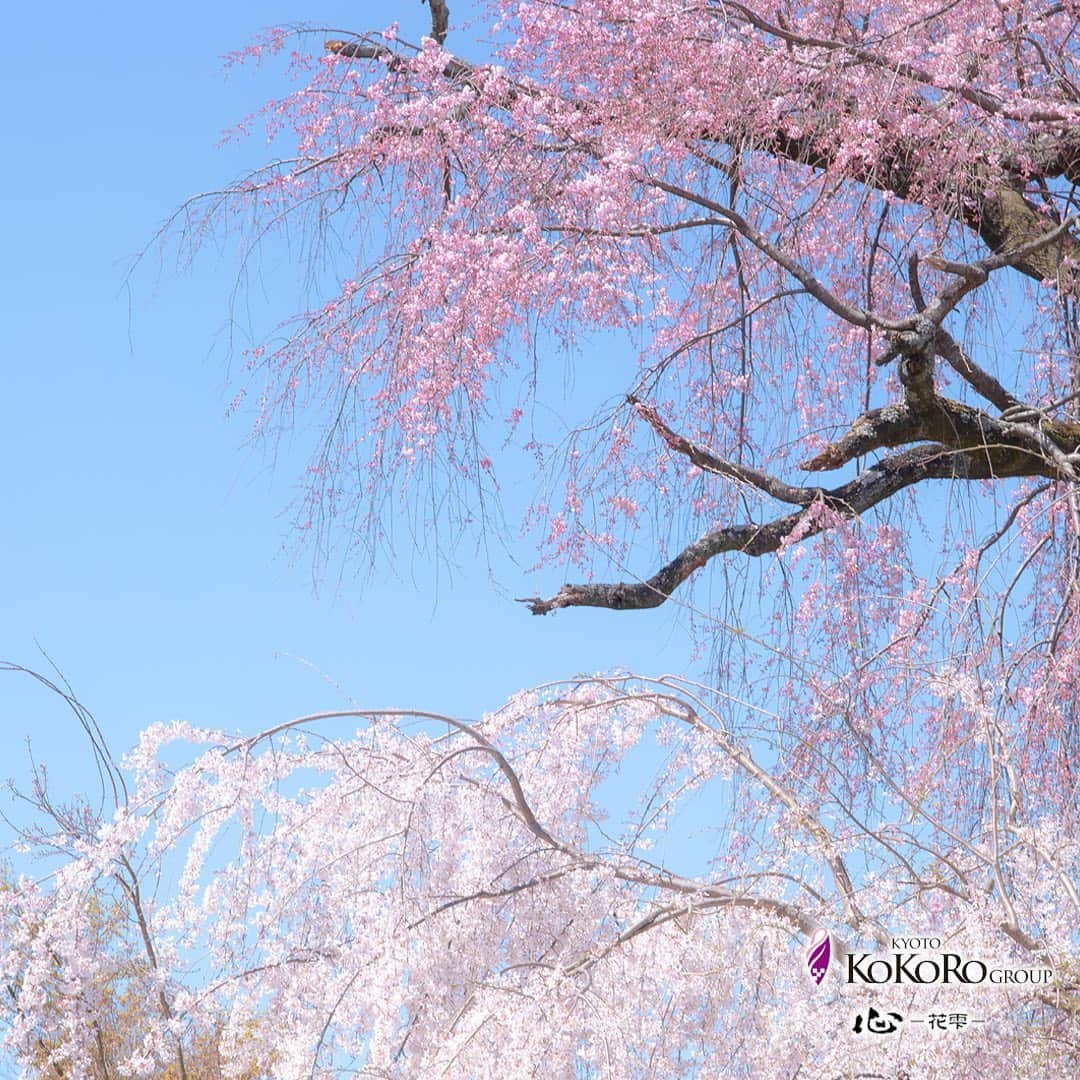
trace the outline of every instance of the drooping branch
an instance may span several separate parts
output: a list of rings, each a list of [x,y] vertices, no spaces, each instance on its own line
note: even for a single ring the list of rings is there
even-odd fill
[[[700,191],[695,191],[654,176],[647,181],[653,187],[685,202],[698,205],[723,219],[738,233],[764,254],[769,260],[785,270],[796,279],[806,292],[829,310],[853,326],[868,328],[875,326],[894,329],[899,325],[849,303],[831,290],[808,269],[766,236],[732,208],[722,205]]]
[[[1025,193],[1025,185],[1034,181],[1063,177],[1073,183],[1080,181],[1080,138],[1074,128],[1064,124],[1056,133],[1042,132],[1033,143],[1004,153],[987,147],[985,166],[966,191],[957,193],[954,205],[939,207],[959,222],[974,229],[994,254],[1022,250],[1009,264],[1036,281],[1049,281],[1061,288],[1066,265],[1080,266],[1080,244],[1071,222],[1065,227],[1051,220]],[[859,157],[844,163],[847,178],[906,200],[919,201],[918,192],[925,167],[921,143],[914,139],[898,140],[883,160],[865,162]],[[744,131],[709,130],[700,132],[703,141],[729,145],[739,151],[756,151],[816,169],[831,170],[836,167],[836,152],[812,133],[795,135],[780,125],[771,135],[748,137]],[[351,41],[327,40],[326,51],[350,58],[382,59],[392,67],[407,68],[407,56],[365,36]],[[441,44],[445,42],[449,12],[444,0],[424,0],[431,4],[432,36]],[[443,73],[451,80],[469,79],[480,69],[455,57],[448,62]],[[768,34],[782,33],[748,8],[738,4],[743,19]],[[933,112],[914,91],[906,96],[903,108],[913,112]],[[916,71],[906,72],[913,85],[932,82]],[[842,316],[857,323],[868,314],[851,309]],[[982,97],[977,90],[960,88],[960,95]],[[993,113],[992,99],[974,102]],[[816,41],[815,46],[825,48],[837,43]],[[1051,230],[1055,234],[1050,242],[1040,242]],[[577,109],[587,109],[584,102],[577,102]],[[839,303],[830,293],[828,300]]]

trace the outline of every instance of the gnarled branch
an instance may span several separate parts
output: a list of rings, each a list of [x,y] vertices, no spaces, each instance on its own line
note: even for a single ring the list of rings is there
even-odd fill
[[[819,534],[835,522],[835,514],[822,514],[817,504],[764,524],[738,524],[710,530],[685,548],[647,580],[634,582],[567,584],[553,598],[532,597],[522,600],[536,616],[567,607],[599,607],[617,610],[648,609],[660,606],[696,571],[718,555],[734,551],[754,558],[779,550],[794,538],[801,541]],[[1018,454],[1002,459],[998,468],[994,452],[984,449],[956,451],[940,444],[918,446],[884,458],[850,482],[823,492],[821,503],[850,519],[914,484],[933,479],[958,480],[979,480],[1005,476],[1046,475],[1047,463],[1033,454]]]

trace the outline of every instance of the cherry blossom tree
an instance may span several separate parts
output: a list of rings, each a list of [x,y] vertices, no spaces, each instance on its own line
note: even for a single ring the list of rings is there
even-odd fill
[[[387,499],[435,492],[430,521],[476,522],[527,462],[539,481],[526,521],[540,544],[542,570],[582,578],[525,601],[534,614],[681,605],[713,651],[707,686],[679,678],[592,678],[523,693],[479,721],[417,714],[324,713],[246,739],[177,725],[151,728],[121,767],[98,748],[111,806],[93,814],[55,807],[38,784],[46,824],[29,842],[60,857],[48,881],[17,878],[0,896],[9,1047],[66,1075],[92,1061],[95,1002],[119,978],[156,1016],[119,1067],[124,1076],[179,1069],[192,1032],[214,1032],[223,1075],[891,1076],[1062,1075],[1080,1066],[1078,752],[1080,449],[1078,4],[1022,2],[784,4],[491,0],[489,45],[455,30],[445,3],[431,2],[431,36],[273,33],[238,59],[291,48],[298,87],[264,114],[285,155],[220,192],[192,201],[175,222],[192,242],[227,224],[241,228],[247,256],[277,228],[320,240],[329,294],[248,355],[259,433],[315,416],[320,427],[299,525],[380,551]],[[865,956],[912,952],[935,963],[947,954],[1014,977],[978,982],[861,977]],[[679,868],[664,839],[691,820],[711,831],[703,864]],[[568,431],[543,419],[568,361],[581,369]],[[820,985],[806,971],[805,950],[828,932],[834,960]],[[106,949],[98,947],[101,910],[128,913]]]
[[[217,1075],[675,1076],[692,1075],[973,1076],[993,1067],[1015,1077],[1067,1073],[1077,1059],[1076,837],[1062,823],[1002,805],[987,806],[982,828],[961,824],[929,761],[904,774],[882,753],[867,749],[867,794],[854,793],[843,761],[809,776],[763,764],[776,721],[747,724],[744,705],[680,680],[581,680],[520,695],[477,723],[424,714],[323,713],[243,740],[177,723],[149,728],[121,770],[103,757],[102,769],[119,803],[108,817],[55,808],[34,846],[62,858],[45,884],[23,877],[0,894],[9,1047],[51,1075],[207,1075],[192,1066],[200,1032],[212,1032]],[[951,954],[974,981],[980,968],[1024,974],[1023,984],[878,985],[844,982],[845,961],[876,964],[901,927],[905,941],[945,942],[916,963]],[[659,859],[671,823],[693,799],[704,799],[729,838],[706,874],[682,875]],[[926,1024],[934,1017],[971,1017],[971,1031],[882,1038],[853,1030],[852,1015],[870,1009]],[[602,818],[606,787],[642,749],[657,769],[618,818]],[[113,1072],[100,1070],[102,1030],[115,1045],[112,1000],[138,1002],[137,1032]],[[820,987],[804,971],[803,948],[826,927],[838,960]],[[967,702],[986,746],[995,745],[994,720],[976,696]],[[351,738],[330,738],[326,726],[342,718],[365,725]],[[102,941],[101,910],[127,913]],[[729,821],[733,798],[746,817]]]

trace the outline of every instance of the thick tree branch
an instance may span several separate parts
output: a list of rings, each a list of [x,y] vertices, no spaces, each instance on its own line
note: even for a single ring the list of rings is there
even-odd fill
[[[1067,127],[1057,133],[1041,133],[1036,144],[999,159],[967,192],[958,194],[953,208],[944,207],[956,220],[974,229],[995,254],[1025,249],[1009,263],[1034,280],[1061,283],[1065,261],[1080,266],[1080,241],[1070,228],[1059,229],[1051,243],[1038,243],[1055,225],[1024,194],[1024,184],[1036,179],[1063,177],[1074,183],[1080,182],[1080,137],[1075,129]],[[811,134],[795,136],[780,126],[771,137],[756,137],[748,143],[744,132],[703,131],[703,140],[761,152],[824,171],[835,167],[835,152]],[[921,146],[910,141],[897,144],[884,163],[847,164],[850,179],[906,200],[918,201]],[[405,67],[406,58],[380,42],[363,38],[353,41],[327,40],[325,50],[346,57],[383,60],[393,67]],[[443,44],[448,23],[448,8],[443,0],[431,0],[433,38]],[[760,236],[750,236],[727,208],[721,208],[730,223],[764,252],[786,266],[786,257]],[[454,58],[447,63],[444,73],[452,81],[473,76],[477,67]],[[816,296],[815,287],[828,296],[817,296],[835,311],[840,302],[801,267],[797,269],[810,278],[809,291]],[[845,305],[846,310],[836,312],[857,325],[865,325],[868,314]],[[917,111],[927,106],[913,93],[907,106]],[[692,194],[680,189],[671,193],[686,197]],[[978,102],[986,108],[993,102]],[[912,74],[914,82],[924,81]]]
[[[955,451],[941,444],[916,447],[885,458],[850,482],[823,493],[822,502],[764,524],[739,524],[711,530],[689,545],[649,579],[638,582],[567,584],[552,598],[533,597],[522,600],[536,616],[567,607],[599,607],[617,610],[647,609],[661,606],[692,574],[718,555],[734,551],[754,558],[779,550],[793,539],[804,540],[824,531],[836,522],[836,513],[823,513],[819,507],[836,509],[844,518],[853,518],[915,483],[933,479],[977,480],[1008,476],[1046,475],[1049,467],[1043,459],[1031,454],[998,455],[990,449]]]
[[[955,371],[984,398],[1003,412],[1009,409],[1020,407],[1022,403],[1010,393],[997,379],[974,362],[947,330],[939,326],[934,343],[936,354],[946,360]],[[919,255],[913,252],[909,257],[908,268],[909,287],[917,313],[925,313],[927,306],[919,277]]]
[[[426,0],[431,10],[432,38],[441,45],[444,44],[448,29],[449,15],[449,10],[445,0]]]
[[[1074,131],[1064,131],[1056,138],[1049,136],[1042,138],[1040,159],[1046,171],[1042,173],[1021,172],[1016,164],[1003,159],[999,164],[1006,177],[991,179],[989,169],[966,194],[958,195],[953,207],[943,207],[954,219],[975,230],[994,254],[1022,248],[1043,236],[1056,226],[1023,192],[1025,181],[1041,176],[1052,177],[1080,171],[1080,139]],[[850,179],[906,200],[917,201],[919,147],[913,143],[902,143],[894,147],[883,166],[880,162],[848,165]],[[1015,258],[1010,265],[1032,279],[1060,284],[1064,263],[1080,264],[1080,242],[1071,230],[1064,230],[1045,246],[1038,246]],[[746,147],[816,169],[827,170],[835,167],[834,151],[820,145],[812,135],[794,137],[781,127],[770,137],[758,138]],[[711,141],[739,145],[739,141],[725,137],[720,131],[708,134]]]
[[[802,506],[802,510],[762,525],[734,525],[708,531],[646,581],[633,583],[565,585],[555,597],[524,599],[533,614],[545,614],[564,606],[599,606],[618,610],[651,608],[661,605],[685,580],[718,554],[735,551],[755,557],[777,550],[789,542],[815,536],[842,518],[852,518],[909,486],[930,479],[973,480],[1037,475],[1072,482],[1078,478],[1075,455],[1080,447],[1080,423],[1044,420],[1037,424],[991,417],[979,409],[939,396],[933,387],[933,357],[939,343],[935,325],[923,316],[914,330],[894,335],[887,357],[898,354],[905,401],[863,413],[845,435],[802,465],[809,471],[832,470],[873,451],[923,441],[929,443],[886,457],[848,483],[832,489],[794,487],[754,468],[730,463],[674,432],[653,407],[632,396],[627,401],[671,449],[706,471],[750,484],[780,501]]]
[[[870,410],[857,418],[848,431],[839,439],[827,446],[815,456],[801,463],[801,468],[812,472],[838,469],[848,462],[878,449],[897,447],[921,441],[923,427],[922,420],[904,404],[891,404],[882,408]]]
[[[1019,266],[1043,252],[1053,249],[1064,237],[1071,237],[1071,230],[1077,223],[1078,217],[1073,215],[1054,225],[1042,218],[1041,227],[1011,236],[1009,245],[994,249],[993,255],[967,263],[959,263],[935,256],[924,259],[925,264],[954,275],[955,280],[943,289],[936,299],[926,306],[925,316],[940,326],[946,315],[951,312],[963,297],[986,282],[990,273],[1006,266]]]
[[[332,39],[324,41],[324,51],[350,59],[382,60],[393,71],[406,71],[410,61],[403,53],[390,48],[386,44],[366,36],[350,40]],[[451,81],[467,80],[476,73],[476,66],[451,57],[444,66],[442,74]]]
[[[918,408],[912,407],[912,400],[868,411],[856,419],[847,433],[801,465],[808,471],[832,470],[875,450],[921,441],[939,442],[954,450],[982,455],[988,464],[990,478],[1041,474],[1053,479],[1071,479],[1071,465],[1066,459],[1080,448],[1080,423],[1043,419],[1038,424],[995,418],[975,408],[934,394]]]

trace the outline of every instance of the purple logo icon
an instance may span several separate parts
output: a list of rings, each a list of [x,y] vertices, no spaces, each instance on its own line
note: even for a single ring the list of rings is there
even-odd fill
[[[831,956],[831,943],[828,931],[820,930],[815,933],[807,950],[806,963],[811,976],[819,987],[824,979],[829,967]]]

